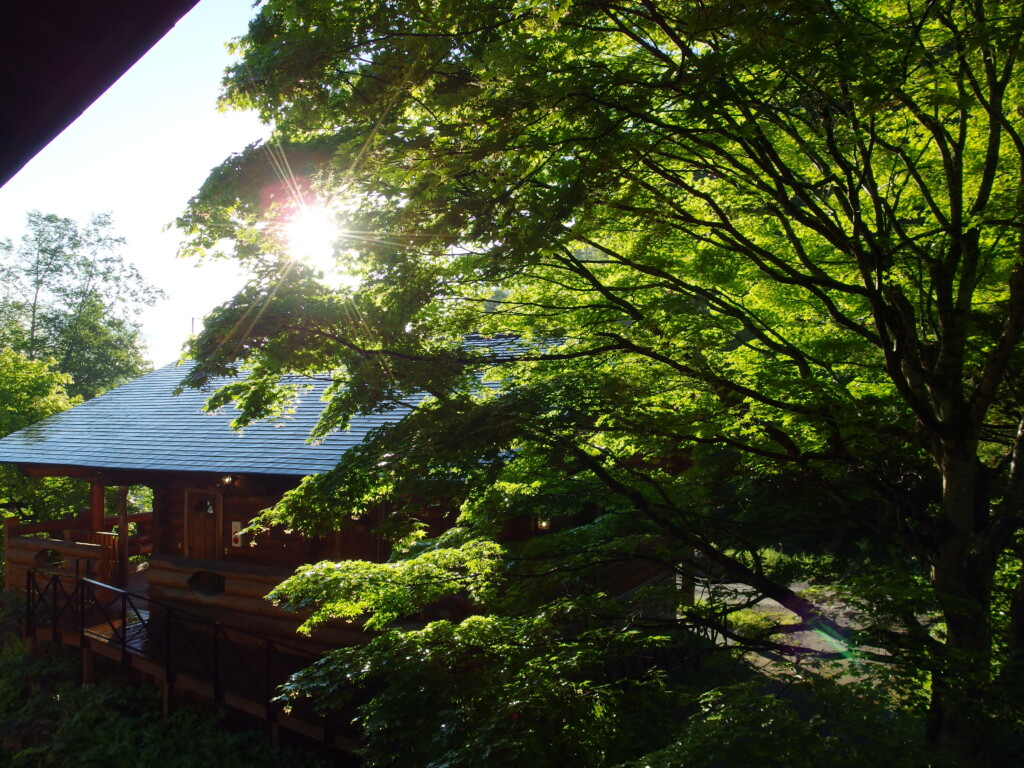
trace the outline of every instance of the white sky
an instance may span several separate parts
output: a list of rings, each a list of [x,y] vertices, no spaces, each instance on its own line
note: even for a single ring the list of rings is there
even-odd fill
[[[179,232],[165,229],[183,209],[213,166],[268,132],[251,114],[217,112],[216,103],[222,71],[231,62],[223,43],[246,32],[252,0],[203,0],[94,104],[0,190],[0,237],[16,240],[24,233],[25,212],[35,209],[86,222],[93,213],[112,212],[115,233],[128,240],[123,254],[150,282],[162,288],[170,297],[141,317],[150,356],[157,367],[176,360],[187,337],[213,307],[231,297],[243,280],[231,262],[219,261],[198,265],[176,257]]]

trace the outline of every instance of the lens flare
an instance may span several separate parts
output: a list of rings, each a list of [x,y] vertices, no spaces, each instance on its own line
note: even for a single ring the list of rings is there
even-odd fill
[[[303,261],[325,272],[330,272],[336,268],[336,262],[334,257],[335,245],[341,234],[336,215],[327,207],[315,206],[304,206],[294,214],[284,227],[285,240],[289,255],[294,259]]]

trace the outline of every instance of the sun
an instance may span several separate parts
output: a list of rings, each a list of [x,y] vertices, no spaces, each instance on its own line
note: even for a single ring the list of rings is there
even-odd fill
[[[335,199],[330,202],[315,202],[300,204],[293,213],[280,221],[278,232],[288,258],[294,262],[301,262],[321,272],[321,281],[330,288],[341,290],[357,290],[362,280],[350,271],[355,233],[346,227],[347,215],[354,209]]]
[[[288,254],[292,259],[302,261],[326,273],[336,271],[335,247],[342,233],[336,213],[324,205],[303,205],[290,218],[283,228],[284,238]]]

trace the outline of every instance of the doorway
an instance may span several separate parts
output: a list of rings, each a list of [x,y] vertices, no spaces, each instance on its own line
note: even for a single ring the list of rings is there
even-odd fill
[[[192,491],[187,491],[185,495],[185,556],[194,559],[219,560],[221,551],[220,521],[221,517],[220,495],[216,493]]]

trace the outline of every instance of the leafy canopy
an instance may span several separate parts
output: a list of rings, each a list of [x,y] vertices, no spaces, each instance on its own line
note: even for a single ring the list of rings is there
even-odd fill
[[[646,676],[676,697],[700,684],[679,660],[751,649],[800,658],[815,648],[810,632],[827,632],[840,646],[831,656],[872,658],[891,705],[913,715],[926,708],[929,740],[963,761],[983,765],[1000,747],[998,721],[1018,731],[1024,620],[1019,563],[1024,500],[1021,334],[1024,330],[1022,79],[1018,67],[1024,16],[1019,2],[937,2],[609,3],[530,0],[347,3],[270,0],[235,47],[242,59],[226,76],[226,102],[257,111],[277,128],[271,148],[252,146],[217,169],[181,221],[197,250],[231,236],[255,271],[251,286],[213,314],[192,348],[200,361],[191,383],[249,364],[253,375],[230,392],[259,417],[281,372],[331,373],[338,382],[318,432],[344,427],[347,416],[430,396],[400,424],[380,431],[326,475],[309,479],[266,517],[314,533],[383,506],[401,569],[441,558],[459,574],[479,569],[480,626],[527,633],[543,615],[565,653],[530,657],[555,679],[578,680],[578,659],[651,659]],[[469,764],[458,746],[495,733],[460,682],[485,678],[496,701],[515,699],[518,682],[501,660],[472,653],[460,633],[444,624],[389,632],[298,679],[296,689],[321,693],[358,683],[377,691],[364,717],[375,764],[395,764],[421,753],[403,724],[427,733],[438,762]],[[340,261],[362,279],[355,293],[332,291],[276,244],[268,198],[265,169],[271,153],[309,174],[300,186],[348,212]],[[700,739],[682,723],[632,743],[628,677],[607,664],[583,674],[610,694],[587,713],[599,747],[578,760],[605,765],[663,747],[659,755],[691,755]],[[275,592],[285,604],[355,607],[390,618],[396,604],[419,610],[414,580],[373,595],[358,583],[381,567],[365,564],[301,572]],[[419,679],[390,674],[399,661],[444,651],[473,671],[434,681],[445,706],[406,706],[380,726],[381,702],[399,694],[414,702]],[[516,736],[508,760],[554,761],[558,751],[540,729]],[[783,607],[770,621],[745,621],[742,611],[768,597]],[[501,547],[503,570],[469,556],[468,542]],[[424,508],[448,509],[453,532],[438,538]],[[466,345],[467,334],[513,335],[512,345]],[[440,737],[455,712],[463,730],[451,743]],[[804,592],[790,586],[802,580],[825,588]],[[523,534],[538,519],[551,533]]]

